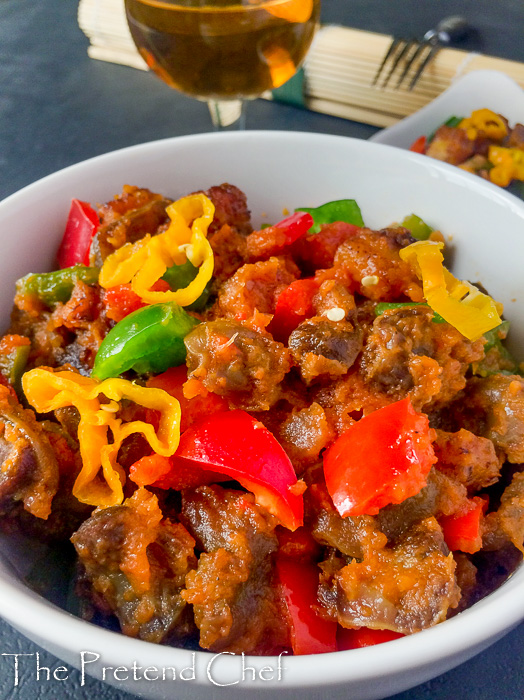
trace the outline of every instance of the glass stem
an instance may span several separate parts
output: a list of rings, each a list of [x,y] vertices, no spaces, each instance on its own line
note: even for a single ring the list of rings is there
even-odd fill
[[[208,105],[215,131],[242,130],[245,128],[245,113],[243,100],[229,100],[225,101],[213,100],[209,100]]]

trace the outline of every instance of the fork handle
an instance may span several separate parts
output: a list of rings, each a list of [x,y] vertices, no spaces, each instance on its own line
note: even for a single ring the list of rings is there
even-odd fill
[[[452,16],[443,20],[437,25],[436,29],[429,30],[424,36],[424,40],[433,43],[441,43],[448,44],[452,41],[457,41],[465,37],[469,31],[470,27],[466,19],[460,16]]]

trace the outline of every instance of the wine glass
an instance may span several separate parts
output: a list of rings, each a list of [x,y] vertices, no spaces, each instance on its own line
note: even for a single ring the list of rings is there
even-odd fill
[[[243,104],[245,100],[257,98],[264,92],[280,86],[294,75],[308,51],[319,19],[320,0],[125,0],[126,13],[131,35],[147,65],[168,85],[186,94],[208,103],[215,129],[244,128]]]

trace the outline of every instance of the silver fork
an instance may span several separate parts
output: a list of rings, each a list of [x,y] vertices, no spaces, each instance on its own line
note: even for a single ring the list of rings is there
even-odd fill
[[[470,28],[466,19],[460,16],[451,16],[442,20],[437,27],[426,32],[422,41],[414,39],[394,38],[390,45],[374,78],[371,86],[375,86],[387,70],[387,74],[380,86],[385,89],[397,68],[400,72],[395,86],[395,90],[401,86],[411,69],[415,71],[407,89],[412,90],[425,69],[442,47],[465,37]]]

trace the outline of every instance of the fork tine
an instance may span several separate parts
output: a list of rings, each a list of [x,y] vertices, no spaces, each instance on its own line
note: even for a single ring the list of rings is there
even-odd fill
[[[397,49],[399,45],[403,40],[399,38],[393,38],[393,39],[376,73],[373,81],[371,86],[375,86],[389,58],[394,54]]]
[[[405,42],[405,44],[397,54],[394,59],[394,62],[380,88],[385,88],[387,85],[392,75],[403,58],[409,51],[416,41],[411,40]]]
[[[381,85],[382,90],[386,87],[398,66],[400,74],[394,89],[398,89],[409,75],[411,70],[415,73],[407,89],[412,90],[428,65],[443,45],[448,45],[452,41],[462,39],[470,29],[466,19],[460,16],[445,17],[435,28],[431,29],[425,33],[422,42],[415,39],[406,40],[401,38],[393,38],[385,55],[373,79],[372,86],[376,85],[388,67],[388,63],[392,64],[386,76]]]
[[[418,81],[426,67],[440,50],[441,46],[437,44],[433,44],[430,50],[422,61],[417,70],[409,85],[408,90],[412,90]]]
[[[411,67],[414,66],[416,61],[423,52],[427,45],[427,42],[420,42],[416,49],[409,58],[406,63],[405,67],[395,85],[395,89],[398,89],[406,77]]]

